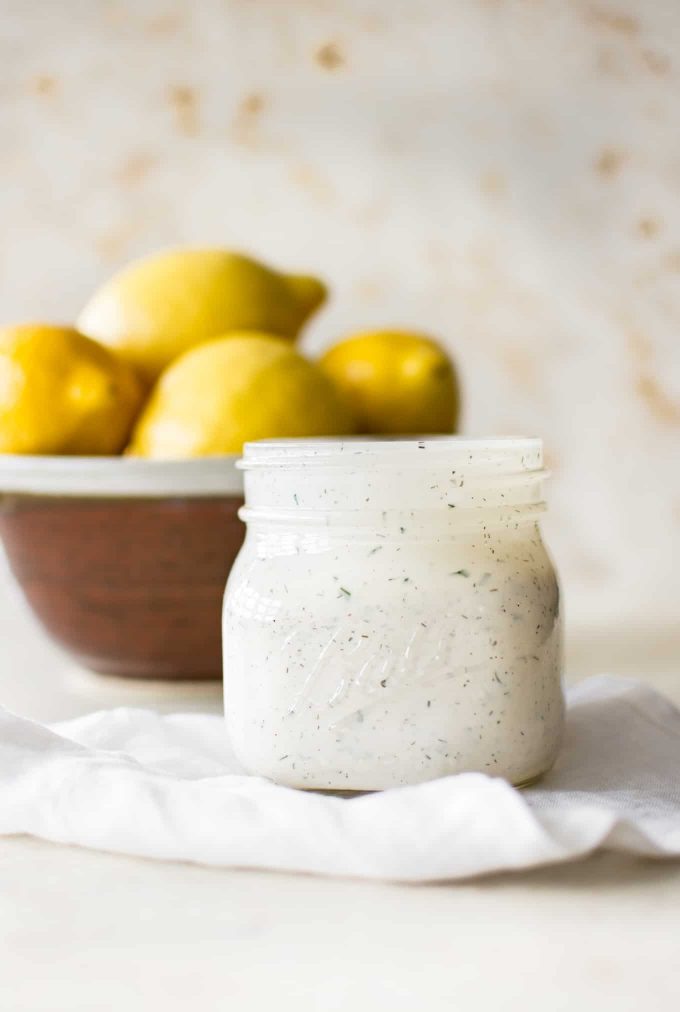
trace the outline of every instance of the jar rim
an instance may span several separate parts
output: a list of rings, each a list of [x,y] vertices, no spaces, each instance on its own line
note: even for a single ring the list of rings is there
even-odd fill
[[[427,435],[419,437],[369,437],[365,436],[271,439],[245,443],[242,457],[236,464],[237,468],[248,471],[262,468],[351,466],[353,470],[382,464],[403,467],[429,465],[441,461],[452,467],[483,473],[508,474],[540,472],[543,468],[543,441],[537,437],[514,437],[508,436],[476,437],[441,435]]]

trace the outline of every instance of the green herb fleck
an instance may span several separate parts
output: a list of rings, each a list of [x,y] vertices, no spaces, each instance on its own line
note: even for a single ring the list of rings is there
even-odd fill
[[[368,554],[370,556],[374,554],[378,551],[382,549],[383,545],[378,545],[370,550]]]
[[[351,597],[351,592],[347,589],[341,586],[340,589],[339,587],[341,593],[347,597]]]
[[[458,570],[451,573],[450,575],[461,576],[465,578],[469,578],[469,571],[463,568]]]
[[[294,493],[293,496],[294,501],[296,505],[299,505],[299,502],[297,493]]]

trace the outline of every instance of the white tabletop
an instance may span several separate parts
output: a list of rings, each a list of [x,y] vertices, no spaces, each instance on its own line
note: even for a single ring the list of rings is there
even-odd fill
[[[259,872],[227,871],[119,857],[22,838],[0,839],[0,1009],[4,1012],[178,1012],[185,1009],[284,1010],[426,1012],[459,1010],[579,1012],[676,1009],[680,993],[680,865],[602,855],[580,864],[451,885],[398,886]],[[56,719],[119,703],[177,709],[219,707],[219,687],[165,690],[155,685],[135,686],[75,671],[43,638],[4,579],[0,578],[0,702],[36,719]],[[571,643],[570,670],[577,677],[602,669],[643,676],[680,703],[680,664],[673,636],[656,634],[650,660],[647,640],[629,630],[625,635],[601,634]]]

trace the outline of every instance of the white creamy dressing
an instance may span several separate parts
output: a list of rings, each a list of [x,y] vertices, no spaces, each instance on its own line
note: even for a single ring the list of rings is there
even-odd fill
[[[230,738],[239,760],[251,771],[298,787],[367,790],[417,782],[457,772],[479,770],[520,783],[537,776],[552,764],[559,744],[563,718],[559,598],[556,576],[537,527],[541,483],[540,446],[536,441],[431,440],[418,442],[286,441],[248,446],[245,455],[248,537],[228,582],[224,611],[225,707]]]

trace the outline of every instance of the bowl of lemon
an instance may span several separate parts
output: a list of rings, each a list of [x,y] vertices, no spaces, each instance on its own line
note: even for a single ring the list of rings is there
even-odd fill
[[[454,432],[458,422],[459,394],[456,372],[443,347],[428,335],[396,330],[358,332],[335,343],[314,361],[295,345],[302,328],[326,300],[326,285],[316,277],[281,272],[249,257],[225,249],[178,249],[136,261],[111,278],[90,298],[74,325],[23,323],[0,327],[0,534],[12,573],[46,633],[81,664],[100,673],[139,678],[208,679],[221,676],[220,611],[225,581],[243,540],[241,475],[235,466],[245,441],[276,438]]]

